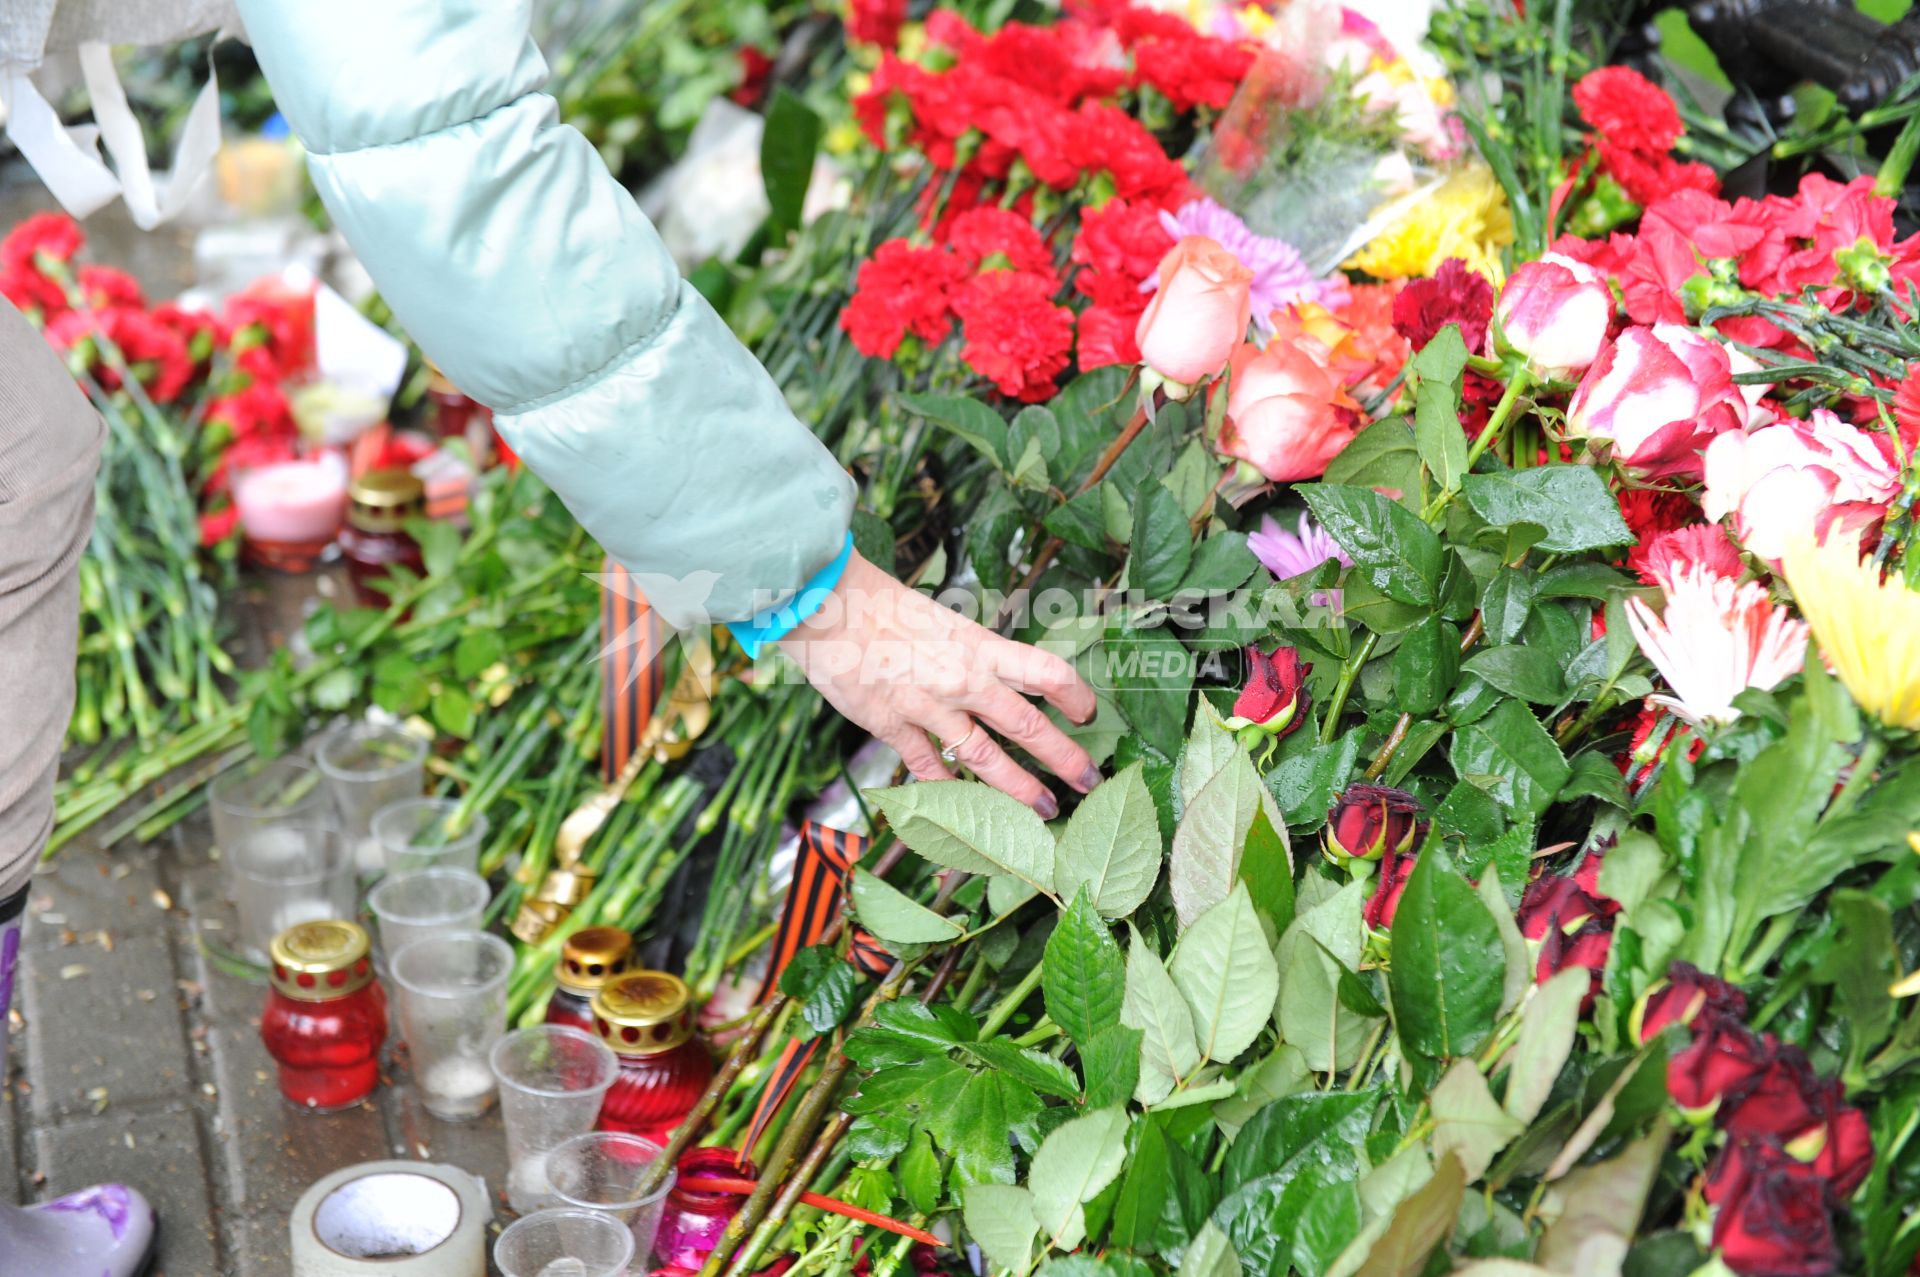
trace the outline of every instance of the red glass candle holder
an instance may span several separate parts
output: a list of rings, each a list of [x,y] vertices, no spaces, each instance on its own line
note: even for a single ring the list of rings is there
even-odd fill
[[[388,1013],[384,993],[373,977],[366,932],[355,923],[337,920],[303,923],[276,936],[270,947],[270,988],[261,1023],[262,1042],[279,1065],[279,1085],[287,1100],[310,1111],[327,1112],[350,1107],[367,1097],[379,1082],[379,1051],[387,1033]]]
[[[544,1018],[546,1023],[573,1026],[589,1033],[597,1033],[591,1008],[592,998],[609,980],[625,974],[631,954],[632,937],[618,927],[592,927],[573,933],[564,943],[555,973],[557,986],[548,1003]]]
[[[653,1248],[656,1261],[664,1269],[699,1270],[745,1199],[743,1195],[728,1192],[692,1190],[680,1186],[683,1181],[705,1177],[758,1179],[758,1170],[751,1162],[737,1161],[735,1151],[724,1147],[703,1147],[685,1154],[676,1165],[676,1183],[666,1199]]]
[[[404,469],[383,469],[368,472],[352,482],[346,527],[339,533],[339,542],[354,589],[363,607],[386,607],[389,602],[386,580],[395,566],[405,567],[418,576],[426,574],[422,549],[405,527],[407,520],[425,513],[425,489],[422,481]]]
[[[663,1145],[704,1092],[714,1073],[714,1064],[703,1041],[695,1034],[689,989],[678,977],[663,972],[643,971],[624,975],[604,985],[592,1001],[593,1029],[620,1057],[620,1073],[603,1102],[598,1129],[632,1133]]]

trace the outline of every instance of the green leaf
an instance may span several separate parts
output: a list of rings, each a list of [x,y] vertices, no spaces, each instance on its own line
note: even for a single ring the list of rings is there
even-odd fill
[[[1187,1248],[1177,1271],[1178,1277],[1240,1277],[1240,1259],[1226,1235],[1209,1220],[1196,1234]]]
[[[1007,1183],[1014,1179],[1014,1161],[1007,1133],[1039,1116],[1042,1106],[1032,1091],[1002,1071],[973,1072],[962,1069],[970,1076],[951,1106],[933,1114],[929,1124],[935,1138],[955,1159],[954,1174],[959,1185],[987,1181]]]
[[[1570,778],[1560,791],[1560,801],[1567,802],[1579,797],[1592,797],[1622,810],[1628,809],[1631,802],[1624,778],[1611,759],[1598,751],[1588,750],[1571,759]]]
[[[1277,1099],[1309,1088],[1313,1075],[1300,1051],[1294,1046],[1283,1044],[1262,1061],[1242,1071],[1236,1082],[1236,1094],[1215,1105],[1214,1116],[1217,1124],[1231,1142],[1253,1115]]]
[[[1048,1015],[1078,1044],[1085,1044],[1104,1029],[1119,1023],[1126,985],[1125,962],[1104,921],[1094,909],[1084,886],[1061,916],[1045,947],[1042,969],[1042,989]]]
[[[1362,1164],[1364,1142],[1380,1097],[1375,1091],[1304,1092],[1282,1097],[1258,1112],[1242,1129],[1223,1160],[1223,1187],[1230,1191],[1269,1175],[1294,1173],[1304,1167],[1357,1168]]]
[[[1112,628],[1101,646],[1102,667],[1095,672],[1101,688],[1109,689],[1127,722],[1153,747],[1170,757],[1178,755],[1186,729],[1186,719],[1193,674],[1193,660],[1183,645],[1164,628],[1142,631]]]
[[[902,393],[897,397],[910,411],[945,428],[970,443],[997,467],[1007,466],[1008,426],[1001,416],[985,404],[973,398]]]
[[[865,869],[856,866],[851,886],[851,893],[856,916],[866,928],[882,941],[891,944],[920,944],[953,941],[966,933],[962,922],[940,915],[914,901]]]
[[[788,965],[781,978],[781,990],[802,1002],[801,1016],[813,1036],[828,1033],[840,1024],[852,1010],[859,998],[861,979],[856,969],[842,959],[828,946],[817,945],[801,950]]]
[[[1541,1238],[1536,1261],[1549,1272],[1579,1274],[1619,1273],[1638,1230],[1645,1203],[1656,1179],[1670,1134],[1663,1122],[1613,1159],[1572,1171],[1557,1186],[1562,1209]]]
[[[1505,965],[1499,1014],[1505,1015],[1520,1003],[1534,983],[1534,966],[1533,955],[1520,931],[1497,873],[1484,873],[1475,887],[1479,897],[1496,924],[1505,956]]]
[[[1227,898],[1238,875],[1239,863],[1256,813],[1272,803],[1249,757],[1237,748],[1211,780],[1196,794],[1181,817],[1172,842],[1169,869],[1171,893],[1181,926],[1189,926],[1204,912]],[[1277,811],[1269,813],[1269,822],[1278,827]]]
[[[1201,1061],[1191,1010],[1159,958],[1129,922],[1129,946],[1127,955],[1125,992],[1120,1019],[1122,1024],[1142,1031],[1140,1079],[1134,1098],[1147,1105],[1165,1098],[1177,1082],[1193,1073]]]
[[[1358,761],[1365,729],[1354,729],[1328,745],[1311,745],[1312,732],[1302,731],[1281,744],[1282,761],[1267,774],[1266,782],[1288,826],[1314,829],[1323,824],[1336,792],[1344,789]],[[1306,745],[1296,753],[1288,753],[1290,742],[1297,740]]]
[[[1080,1059],[1085,1077],[1084,1098],[1087,1108],[1102,1108],[1125,1103],[1133,1097],[1139,1081],[1143,1031],[1116,1023],[1101,1029],[1080,1046]]]
[[[1176,789],[1181,810],[1191,806],[1200,792],[1236,754],[1244,755],[1245,751],[1222,722],[1210,703],[1203,696],[1194,715],[1192,727],[1183,751],[1178,752]]]
[[[1080,1089],[1076,1078],[1064,1063],[1039,1051],[1021,1047],[1005,1037],[966,1043],[962,1049],[970,1056],[994,1068],[1002,1070],[1019,1083],[1036,1091],[1063,1099],[1076,1100],[1080,1097]]]
[[[1338,998],[1339,975],[1358,965],[1365,929],[1360,918],[1370,885],[1365,879],[1355,879],[1315,906],[1300,911],[1276,947],[1276,958],[1281,974],[1276,1020],[1283,1040],[1298,1048],[1310,1067],[1321,1072],[1353,1064],[1374,1022],[1343,1009]]]
[[[1592,985],[1591,973],[1584,968],[1572,967],[1561,970],[1539,987],[1523,1013],[1519,1035],[1509,1062],[1507,1087],[1501,1106],[1523,1126],[1530,1124],[1539,1113],[1572,1050],[1581,1006]]]
[[[966,781],[925,781],[869,792],[902,842],[932,863],[974,874],[1005,874],[1051,896],[1054,876],[1054,838],[1034,810],[985,784]]]
[[[362,680],[360,671],[346,667],[339,667],[329,671],[316,680],[309,692],[309,697],[315,708],[328,711],[340,711],[348,707],[359,690]]]
[[[1420,854],[1395,913],[1390,988],[1396,1026],[1403,1047],[1430,1059],[1443,1060],[1469,1053],[1484,1043],[1492,1028],[1502,997],[1506,954],[1494,919],[1471,887],[1454,870],[1438,847],[1430,845]]]
[[[1459,384],[1467,355],[1456,325],[1447,327],[1413,361],[1422,381],[1416,406],[1415,438],[1420,456],[1442,490],[1456,489],[1467,470],[1468,448],[1459,415]]]
[[[1261,565],[1248,546],[1246,534],[1230,530],[1217,533],[1200,542],[1193,555],[1191,565],[1180,585],[1180,593],[1216,594],[1234,590],[1245,583]]]
[[[1487,523],[1503,528],[1526,522],[1546,529],[1546,534],[1537,544],[1554,553],[1570,553],[1629,544],[1633,538],[1606,483],[1592,467],[1574,464],[1558,464],[1524,470],[1466,476],[1462,483],[1469,504]]]
[[[1169,965],[1170,974],[1192,1013],[1201,1055],[1216,1061],[1229,1062],[1250,1046],[1269,1019],[1278,991],[1278,974],[1272,954],[1244,883],[1235,885],[1227,899],[1202,913],[1182,936]]]
[[[1085,1238],[1082,1204],[1100,1193],[1123,1170],[1128,1119],[1124,1109],[1112,1108],[1086,1114],[1062,1124],[1048,1136],[1034,1157],[1028,1179],[1035,1212],[1044,1233],[1061,1249],[1073,1249]]]
[[[1060,899],[1072,899],[1084,885],[1100,914],[1110,919],[1130,915],[1151,893],[1159,874],[1163,847],[1154,802],[1145,780],[1143,765],[1137,762],[1097,786],[1076,809],[1059,836],[1056,850],[1054,890]]]
[[[1169,1193],[1167,1140],[1157,1121],[1149,1120],[1136,1125],[1131,1161],[1112,1218],[1111,1241],[1114,1246],[1135,1251],[1152,1251]]]
[[[1293,1268],[1303,1277],[1322,1277],[1345,1249],[1360,1233],[1363,1222],[1363,1209],[1357,1184],[1352,1181],[1342,1181],[1331,1185],[1308,1201],[1295,1223],[1292,1250]]]
[[[1430,1092],[1429,1105],[1435,1126],[1432,1139],[1436,1160],[1451,1154],[1459,1160],[1468,1183],[1479,1180],[1501,1150],[1526,1129],[1524,1124],[1506,1112],[1493,1098],[1482,1074],[1470,1059],[1457,1060]]]
[[[930,1215],[938,1208],[941,1196],[942,1168],[929,1136],[924,1130],[917,1130],[910,1138],[907,1149],[899,1160],[899,1182],[906,1198],[916,1211]]]
[[[1244,847],[1239,866],[1239,881],[1246,886],[1255,909],[1271,926],[1276,936],[1290,924],[1294,916],[1295,894],[1291,857],[1284,823],[1276,827],[1263,803],[1256,811]]]
[[[1474,782],[1517,816],[1536,818],[1543,815],[1571,774],[1558,746],[1522,702],[1504,699],[1487,716],[1456,730],[1451,749],[1451,762],[1460,778]]]
[[[1510,643],[1520,635],[1534,598],[1535,588],[1532,577],[1512,568],[1503,566],[1496,570],[1482,594],[1480,606],[1486,639],[1493,644]]]
[[[1396,499],[1416,503],[1420,501],[1420,459],[1413,430],[1403,418],[1390,417],[1371,424],[1359,432],[1328,466],[1324,478],[1327,483],[1354,486],[1400,494]]]
[[[777,88],[767,111],[759,158],[770,209],[769,221],[776,244],[800,226],[805,197],[811,180],[821,132],[821,120],[801,99],[782,86]]]
[[[1444,565],[1443,547],[1433,529],[1405,507],[1368,488],[1351,487],[1323,483],[1300,486],[1299,490],[1324,528],[1355,562],[1348,579],[1361,576],[1388,598],[1418,607],[1435,604]]]
[[[1502,692],[1538,704],[1556,704],[1565,692],[1559,663],[1547,653],[1531,647],[1516,645],[1504,645],[1482,649],[1466,660],[1463,667]]]
[[[465,629],[454,650],[454,671],[457,678],[463,681],[472,681],[489,667],[506,657],[505,644],[498,631],[489,628]]]
[[[888,522],[868,510],[854,510],[849,529],[854,541],[854,547],[861,557],[880,567],[882,571],[893,574],[895,570],[895,539],[893,531]]]
[[[1407,632],[1393,655],[1393,678],[1394,698],[1401,712],[1424,716],[1438,708],[1452,691],[1461,669],[1460,634],[1457,627],[1436,615],[1430,615]]]
[[[1188,517],[1183,511],[1177,498],[1162,485],[1153,483],[1139,493],[1135,502],[1128,578],[1131,585],[1153,599],[1168,598],[1174,593],[1186,573],[1192,558],[1192,548]]]
[[[1459,1215],[1467,1181],[1457,1157],[1438,1157],[1430,1180],[1395,1207],[1390,1222],[1356,1270],[1358,1277],[1417,1277],[1425,1270],[1430,1255],[1451,1235]]]
[[[1073,497],[1049,513],[1043,521],[1045,529],[1065,542],[1091,550],[1104,552],[1108,547],[1106,523],[1103,511],[1103,497],[1097,487]]]
[[[1031,1193],[1024,1187],[991,1183],[974,1183],[967,1187],[963,1196],[963,1219],[968,1235],[981,1247],[994,1268],[1025,1272],[1040,1228]]]

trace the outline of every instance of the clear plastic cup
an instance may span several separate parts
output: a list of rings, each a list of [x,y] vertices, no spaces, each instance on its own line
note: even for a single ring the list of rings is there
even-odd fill
[[[549,1209],[524,1216],[504,1229],[494,1247],[494,1259],[503,1277],[626,1277],[634,1252],[633,1238],[626,1228],[606,1215],[587,1210]]]
[[[545,1024],[512,1031],[494,1045],[490,1062],[498,1085],[509,1158],[507,1184],[509,1204],[520,1213],[559,1204],[548,1183],[546,1164],[548,1153],[568,1140],[592,1130],[606,1092],[619,1073],[618,1057],[604,1042],[575,1026]]]
[[[391,977],[398,994],[402,1031],[409,1051],[414,1079],[426,1110],[445,1121],[462,1121],[482,1115],[493,1103],[495,1087],[488,1053],[505,1031],[507,986],[513,963],[513,948],[501,938],[477,931],[449,932],[416,940],[390,956]]]
[[[474,813],[456,825],[454,820],[461,804],[451,799],[414,797],[393,803],[376,812],[372,824],[373,836],[379,847],[389,874],[436,868],[458,868],[477,873],[480,849],[490,828],[484,813]]]
[[[395,802],[420,795],[424,782],[424,762],[428,747],[427,740],[399,728],[370,724],[358,724],[341,727],[323,737],[316,752],[318,765],[326,780],[342,830],[353,842],[360,871],[372,874],[381,868],[380,846],[373,840],[372,823],[376,813]]]
[[[330,799],[321,773],[311,762],[294,756],[269,759],[251,758],[221,773],[208,786],[208,804],[215,846],[220,850],[228,897],[237,898],[240,886],[232,870],[233,851],[260,826],[292,820],[325,823],[331,820]]]
[[[642,1193],[640,1185],[663,1151],[659,1145],[633,1134],[596,1130],[567,1140],[547,1155],[546,1173],[555,1197],[569,1207],[601,1212],[622,1222],[634,1237],[636,1271],[644,1272],[651,1257],[667,1197],[677,1180],[671,1169],[654,1189]]]
[[[356,914],[357,890],[353,861],[344,836],[330,821],[283,820],[256,824],[230,852],[239,918],[239,945],[245,956],[264,964],[271,940],[284,930],[304,922],[331,919],[352,919]]]
[[[376,920],[382,949],[389,959],[412,941],[447,932],[480,930],[491,893],[485,881],[477,874],[461,869],[433,869],[386,876],[369,894],[368,905]]]

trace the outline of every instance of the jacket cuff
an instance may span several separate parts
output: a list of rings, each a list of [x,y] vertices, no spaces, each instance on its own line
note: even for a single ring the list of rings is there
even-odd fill
[[[819,609],[836,587],[849,561],[853,548],[853,538],[850,531],[837,557],[815,574],[788,600],[780,606],[768,609],[746,620],[727,623],[728,629],[750,659],[758,659],[767,645],[781,639]]]

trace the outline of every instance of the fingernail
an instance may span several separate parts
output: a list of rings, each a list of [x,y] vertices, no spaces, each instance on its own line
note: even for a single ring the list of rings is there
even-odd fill
[[[1077,782],[1078,789],[1083,793],[1087,793],[1101,783],[1102,777],[1098,767],[1090,763]]]
[[[1034,803],[1034,809],[1041,815],[1044,820],[1050,820],[1058,816],[1059,812],[1058,800],[1049,792],[1043,792],[1042,796]]]

